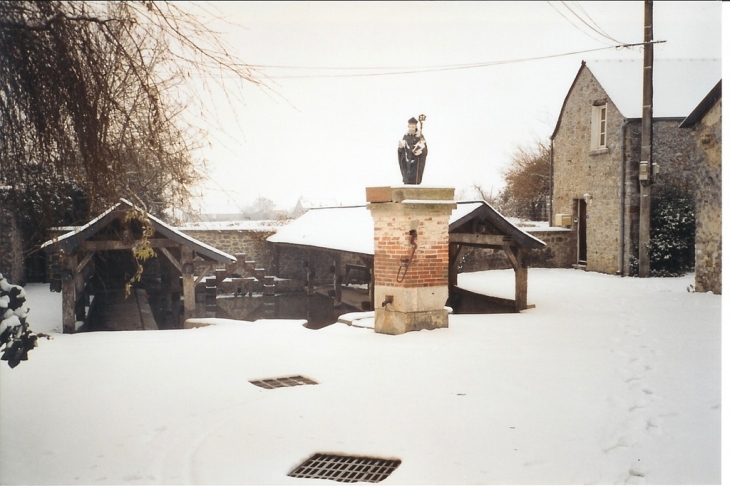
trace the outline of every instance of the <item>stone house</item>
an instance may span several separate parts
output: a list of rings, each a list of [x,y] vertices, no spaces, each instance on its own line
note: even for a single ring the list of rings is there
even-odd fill
[[[679,127],[692,130],[698,135],[696,144],[694,148],[697,153],[698,161],[695,174],[696,203],[695,270],[695,290],[699,292],[711,291],[716,294],[722,294],[722,152],[721,148],[722,132],[721,82],[718,82],[690,115],[682,123]]]
[[[582,63],[565,99],[551,139],[551,225],[571,228],[574,265],[592,271],[622,275],[631,275],[631,263],[638,255],[639,210],[640,186],[638,181],[641,137],[642,89],[642,61],[590,61]],[[659,168],[654,187],[676,185],[692,191],[695,172],[702,156],[697,149],[700,131],[681,129],[680,125],[721,78],[721,64],[719,60],[654,60],[653,130],[652,160]]]

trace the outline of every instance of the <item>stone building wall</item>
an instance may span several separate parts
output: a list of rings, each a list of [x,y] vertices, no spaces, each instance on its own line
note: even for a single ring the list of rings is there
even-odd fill
[[[711,291],[716,294],[722,294],[722,175],[721,165],[722,161],[721,146],[722,139],[721,112],[721,101],[718,101],[705,115],[700,124],[693,129],[698,134],[697,151],[701,157],[696,175],[696,228],[695,251],[695,290],[699,292]]]
[[[592,200],[587,206],[586,238],[587,246],[587,270],[615,274],[619,268],[619,215],[621,188],[621,137],[624,118],[590,71],[584,67],[576,80],[567,99],[561,116],[560,125],[553,140],[553,213],[576,215],[575,201],[582,199],[586,193],[591,194]],[[606,149],[591,151],[591,122],[594,103],[605,100],[607,107]]]
[[[577,204],[587,193],[592,196],[586,208],[587,218],[586,222],[587,270],[611,274],[629,275],[632,258],[638,258],[638,243],[640,200],[639,167],[641,144],[641,120],[624,118],[595,78],[588,69],[582,69],[566,101],[559,126],[553,140],[553,214],[571,214],[574,221],[578,215]],[[659,164],[659,172],[654,179],[654,188],[671,185],[690,190],[698,160],[696,151],[687,149],[696,146],[697,134],[692,130],[678,129],[682,119],[655,119],[653,125],[653,162]],[[607,100],[607,149],[590,151],[592,108],[596,101]],[[577,225],[573,224],[572,229],[577,250]],[[623,200],[623,233],[621,228]],[[576,252],[572,262],[577,263]],[[622,165],[625,173],[622,179]]]

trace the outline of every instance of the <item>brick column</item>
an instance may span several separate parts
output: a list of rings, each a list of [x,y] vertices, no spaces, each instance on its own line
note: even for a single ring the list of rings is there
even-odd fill
[[[454,188],[433,188],[417,186],[366,188],[366,197],[374,222],[374,282],[375,332],[389,334],[400,334],[410,331],[448,327],[448,314],[444,307],[448,296],[449,256],[449,218],[456,205],[453,200]]]

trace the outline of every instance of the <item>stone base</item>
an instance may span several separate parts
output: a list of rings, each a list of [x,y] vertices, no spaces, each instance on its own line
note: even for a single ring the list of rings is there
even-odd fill
[[[444,309],[414,312],[402,312],[386,309],[375,309],[375,317],[374,330],[378,333],[396,335],[405,333],[411,331],[430,330],[448,327],[448,311]]]

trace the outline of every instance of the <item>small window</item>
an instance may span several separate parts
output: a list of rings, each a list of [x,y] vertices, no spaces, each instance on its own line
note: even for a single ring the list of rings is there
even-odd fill
[[[607,104],[602,105],[594,106],[593,105],[591,131],[591,150],[603,149],[607,147]]]

